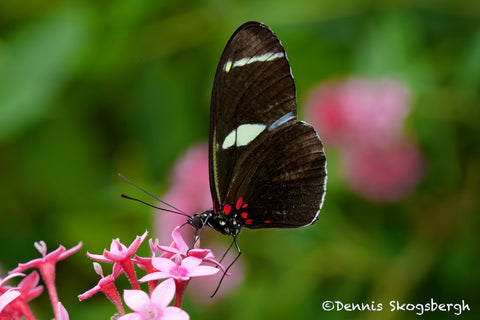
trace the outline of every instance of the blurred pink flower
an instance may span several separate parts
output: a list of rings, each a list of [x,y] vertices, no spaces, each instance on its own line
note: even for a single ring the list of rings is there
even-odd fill
[[[61,302],[58,302],[58,308],[60,311],[60,316],[58,320],[69,320],[69,316],[67,311],[64,306],[63,306]]]
[[[24,278],[14,289],[20,293],[20,296],[16,300],[12,302],[10,306],[14,310],[16,314],[27,317],[32,313],[28,305],[29,301],[39,296],[43,291],[43,286],[38,285],[40,278],[38,272],[34,271]],[[11,275],[19,275],[18,273],[14,273]],[[0,288],[0,292],[2,292],[4,288]]]
[[[201,212],[212,207],[212,199],[210,194],[208,164],[208,144],[202,144],[188,150],[182,158],[178,160],[173,169],[170,178],[171,182],[171,186],[169,190],[161,199],[187,213],[191,215],[195,213]],[[186,222],[185,216],[157,211],[155,219],[156,234],[162,244],[170,242],[170,231]],[[193,233],[189,227],[182,230],[183,237],[193,242]]]
[[[305,112],[308,122],[313,124],[324,141],[327,149],[331,147],[337,148],[340,154],[343,174],[346,182],[353,191],[371,201],[380,202],[394,202],[399,200],[407,194],[420,180],[423,175],[425,165],[422,153],[415,143],[409,140],[403,131],[403,122],[409,111],[410,97],[408,88],[401,83],[388,79],[374,81],[358,78],[352,78],[343,82],[335,82],[324,84],[315,89],[307,99],[305,106]]]
[[[356,149],[354,148],[342,153],[342,158],[343,174],[351,189],[360,195],[372,201],[384,203],[397,201],[407,194],[419,181],[423,175],[424,167],[424,162],[423,155],[417,146],[412,141],[398,141],[382,146],[371,145]]]
[[[151,297],[141,290],[124,290],[124,298],[125,302],[134,312],[119,317],[118,320],[187,320],[189,319],[188,314],[184,311],[177,307],[168,306],[174,296],[175,290],[175,285],[173,280],[169,279],[159,284],[153,291]]]
[[[1,314],[4,308],[13,301],[21,295],[21,294],[18,290],[11,288],[9,289],[3,293],[0,294],[0,314]]]
[[[24,276],[24,274],[20,273],[11,273],[11,274],[2,279],[0,279],[0,314],[2,313],[4,309],[7,309],[8,305],[22,294],[18,288],[13,288],[8,286],[4,286],[5,283],[9,280],[14,277],[20,276]],[[8,308],[9,310],[5,312],[9,314],[17,311],[15,307],[13,308]],[[0,318],[2,318],[1,315]]]
[[[338,147],[343,147],[344,144],[382,144],[401,133],[404,119],[409,111],[409,89],[396,81],[386,79],[379,81],[374,81],[358,78],[352,78],[344,82],[336,82],[324,84],[316,88],[307,99],[305,106],[305,113],[308,120],[317,130],[319,134],[325,141],[327,145],[334,144]]]

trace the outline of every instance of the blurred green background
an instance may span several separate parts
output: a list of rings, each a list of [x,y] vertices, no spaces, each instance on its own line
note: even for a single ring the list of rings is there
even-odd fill
[[[416,139],[427,157],[428,170],[423,181],[410,196],[398,203],[387,205],[372,204],[349,191],[340,179],[338,154],[326,145],[329,162],[328,192],[319,222],[306,229],[245,231],[241,237],[246,279],[231,293],[207,306],[185,300],[184,308],[195,319],[415,319],[415,312],[325,312],[320,305],[325,299],[347,303],[382,303],[386,311],[390,300],[417,303],[436,302],[455,303],[465,300],[472,310],[458,318],[471,319],[479,317],[480,297],[479,207],[480,179],[480,6],[478,1],[349,1],[326,0],[224,1],[215,0],[193,1],[130,0],[116,1],[0,1],[0,262],[3,272],[38,256],[32,242],[44,239],[51,251],[61,244],[70,247],[81,240],[85,244],[81,251],[58,265],[57,280],[60,297],[73,319],[106,319],[114,313],[114,308],[102,295],[80,303],[76,297],[97,283],[98,278],[84,252],[100,253],[117,236],[126,244],[153,224],[149,208],[120,199],[120,192],[131,193],[132,188],[117,177],[119,171],[157,195],[167,191],[169,170],[187,148],[208,139],[210,91],[217,62],[230,34],[245,21],[258,19],[271,27],[285,45],[297,85],[299,112],[309,90],[326,80],[351,76],[380,77],[390,76],[408,85],[412,93],[412,109],[405,128]],[[52,318],[45,294],[32,304],[40,319]],[[452,313],[424,313],[423,319],[453,319]]]

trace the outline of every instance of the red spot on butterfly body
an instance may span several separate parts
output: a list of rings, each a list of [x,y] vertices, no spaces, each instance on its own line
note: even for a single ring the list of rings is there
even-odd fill
[[[252,219],[246,219],[244,222],[245,224],[250,225],[254,222],[253,221]]]
[[[225,204],[224,207],[223,212],[224,210],[225,215],[228,215],[231,211],[231,206],[229,204]]]
[[[245,219],[248,217],[248,213],[246,212],[242,212],[241,215],[242,218]]]
[[[270,223],[272,222],[269,220],[266,220],[263,222],[267,224]]]

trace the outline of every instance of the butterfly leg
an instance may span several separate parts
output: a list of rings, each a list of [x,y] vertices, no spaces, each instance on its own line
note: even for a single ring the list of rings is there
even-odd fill
[[[221,264],[222,262],[226,256],[227,254],[230,250],[235,242],[233,240],[232,242],[227,249],[220,260],[219,261]]]
[[[238,245],[237,240],[235,234],[233,237],[233,240],[231,244],[225,253],[220,261],[222,261],[226,254],[231,248],[233,245],[234,243],[238,253],[238,254],[235,258],[225,270],[214,292],[211,296],[213,298],[218,291],[224,278],[227,274],[229,270],[238,259],[242,253]]]
[[[205,219],[201,219],[202,225],[200,228],[196,228],[195,231],[194,240],[193,242],[187,251],[187,256],[188,254],[188,253],[200,239],[201,234],[205,228],[206,227],[209,216],[206,216]],[[185,223],[189,223],[188,221]]]

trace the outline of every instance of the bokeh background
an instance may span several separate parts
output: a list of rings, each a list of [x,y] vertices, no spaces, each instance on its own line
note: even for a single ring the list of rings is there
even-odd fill
[[[369,197],[350,184],[345,169],[344,148],[325,139],[329,176],[327,197],[318,223],[305,229],[244,231],[239,239],[242,250],[242,281],[226,294],[205,304],[188,297],[183,306],[193,319],[416,319],[415,312],[325,312],[320,306],[325,299],[347,303],[382,303],[386,311],[390,300],[424,304],[432,298],[439,303],[467,302],[472,310],[457,318],[472,319],[479,316],[480,298],[479,202],[480,186],[480,6],[478,1],[339,1],[328,0],[264,1],[135,1],[0,1],[0,260],[3,275],[19,263],[38,257],[32,242],[44,239],[51,251],[61,244],[70,247],[83,240],[83,250],[58,265],[57,280],[60,298],[73,319],[108,319],[115,308],[101,295],[80,303],[76,296],[94,286],[99,280],[84,252],[100,253],[117,236],[126,244],[147,228],[153,235],[153,212],[147,207],[119,198],[120,193],[144,197],[116,176],[120,172],[160,197],[170,189],[170,171],[188,149],[208,140],[210,93],[217,62],[230,34],[246,20],[259,20],[272,27],[286,48],[297,86],[300,119],[305,117],[304,107],[315,90],[328,83],[341,83],[353,77],[374,81],[389,78],[408,90],[408,113],[401,122],[402,133],[420,149],[425,166],[407,193],[388,202]],[[51,319],[46,293],[31,304],[40,319]],[[219,256],[231,241],[209,230],[209,236],[221,243]],[[426,313],[424,319],[451,319],[452,313]]]

